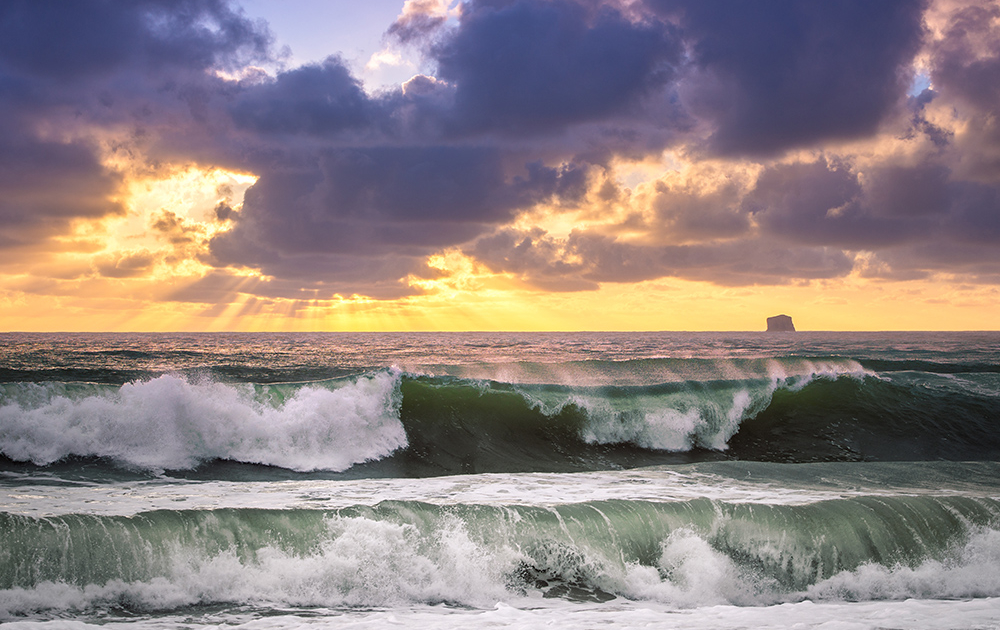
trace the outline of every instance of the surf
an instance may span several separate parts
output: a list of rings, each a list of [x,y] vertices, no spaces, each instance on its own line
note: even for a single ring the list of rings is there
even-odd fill
[[[165,374],[118,385],[83,382],[13,382],[0,385],[0,468],[14,471],[25,465],[52,468],[115,468],[138,473],[250,477],[269,469],[359,477],[414,477],[491,472],[567,472],[732,459],[775,462],[983,460],[1000,456],[1000,439],[993,430],[994,418],[1000,416],[1000,391],[993,372],[943,374],[906,371],[877,373],[850,359],[785,357],[765,359],[643,359],[632,361],[574,361],[557,364],[534,363],[426,365],[416,371],[386,368],[334,379],[293,383],[231,382],[203,375]]]
[[[460,504],[438,505],[415,501],[391,501],[326,510],[229,508],[202,510],[161,510],[126,516],[71,514],[39,518],[0,513],[0,616],[8,618],[30,614],[119,608],[136,614],[211,605],[365,607],[434,604],[481,606],[528,597],[589,601],[626,600],[659,602],[679,607],[727,604],[754,606],[784,602],[902,599],[908,597],[1000,597],[999,501],[982,497],[856,497],[791,506],[692,499],[681,501],[604,500],[549,506]]]

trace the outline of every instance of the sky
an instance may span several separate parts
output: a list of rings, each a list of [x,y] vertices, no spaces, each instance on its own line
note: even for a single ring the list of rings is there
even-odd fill
[[[983,0],[841,0],[836,2],[727,0],[164,0],[43,2],[10,0],[0,3],[0,331],[763,330],[767,316],[789,313],[800,330],[996,330],[1000,311],[1000,3]]]

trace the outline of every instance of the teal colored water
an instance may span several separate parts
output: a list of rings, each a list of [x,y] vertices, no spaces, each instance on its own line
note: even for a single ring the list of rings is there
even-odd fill
[[[873,601],[916,615],[909,601],[934,602],[925,627],[987,627],[1000,618],[1000,333],[640,333],[476,334],[0,335],[0,619],[35,624],[69,617],[85,623],[191,624],[337,624],[344,616],[380,627],[387,611],[415,618],[433,611],[431,626],[450,627],[466,614],[499,623],[500,611],[600,610],[607,625],[633,623],[638,612],[686,611],[692,627],[712,627],[719,604],[738,611],[789,610],[791,626],[845,615],[867,628]],[[531,625],[541,619],[513,617],[506,626]],[[838,612],[813,614],[807,604]]]

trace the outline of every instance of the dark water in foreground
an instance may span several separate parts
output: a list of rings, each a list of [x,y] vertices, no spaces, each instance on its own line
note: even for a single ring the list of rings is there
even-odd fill
[[[433,628],[476,624],[579,627],[583,611],[600,627],[632,625],[679,613],[690,627],[744,627],[763,611],[787,616],[787,626],[820,627],[827,619],[880,628],[879,610],[924,627],[995,627],[1000,617],[1000,333],[661,333],[463,334],[0,335],[0,620],[42,624],[55,619],[159,626],[227,624],[282,627],[352,623],[379,628],[399,618]]]

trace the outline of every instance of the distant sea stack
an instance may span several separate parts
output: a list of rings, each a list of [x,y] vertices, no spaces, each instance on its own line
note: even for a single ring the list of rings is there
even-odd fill
[[[783,314],[767,318],[767,332],[794,332],[795,330],[791,317]]]

